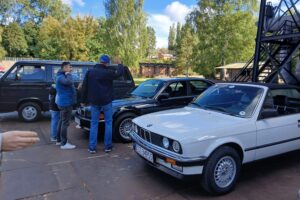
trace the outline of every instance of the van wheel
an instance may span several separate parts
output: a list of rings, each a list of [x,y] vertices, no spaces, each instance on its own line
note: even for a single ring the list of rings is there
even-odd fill
[[[234,187],[239,176],[240,171],[241,167],[241,159],[236,150],[228,146],[222,146],[215,151],[210,157],[204,168],[202,178],[202,185],[205,190],[210,193],[218,195],[226,193],[231,191]]]
[[[41,110],[40,106],[36,103],[32,102],[22,103],[18,110],[18,114],[21,119],[26,122],[32,122],[36,121],[40,118],[41,114]]]
[[[115,140],[119,142],[123,142],[126,143],[131,142],[131,138],[129,134],[132,130],[132,119],[133,119],[138,116],[137,115],[133,113],[124,113],[117,118],[114,124],[114,133],[113,135]]]

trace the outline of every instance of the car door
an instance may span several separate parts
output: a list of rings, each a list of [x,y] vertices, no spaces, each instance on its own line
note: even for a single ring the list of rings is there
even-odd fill
[[[34,99],[40,102],[47,101],[49,93],[45,92],[47,87],[46,78],[46,69],[44,65],[31,63],[27,64],[20,64],[5,78],[4,82],[5,82],[1,90],[2,96],[1,94],[2,102],[8,107],[15,106],[14,110],[18,109],[15,105],[24,100],[29,99]]]
[[[278,116],[258,120],[256,124],[257,128],[257,140],[256,155],[256,159],[260,159],[266,157],[279,154],[300,148],[300,112],[288,112],[286,108],[285,109],[287,112],[278,112]],[[275,102],[274,99],[275,96],[280,95],[292,98],[300,99],[300,95],[299,91],[292,89],[286,89],[284,90],[270,90],[267,95],[264,105],[267,105],[264,107],[275,109],[279,109],[278,105],[273,105],[271,107],[269,102]]]
[[[134,82],[130,72],[128,68],[126,67],[124,67],[124,71],[123,75],[119,77],[115,80],[113,81],[114,91],[114,99],[119,99],[126,96],[134,87]]]
[[[161,93],[168,93],[169,95],[169,97],[168,98],[160,99],[157,100],[157,108],[154,109],[157,111],[171,109],[183,107],[188,104],[191,100],[191,97],[187,95],[187,82],[185,81],[175,81],[177,82],[172,82],[167,85]]]

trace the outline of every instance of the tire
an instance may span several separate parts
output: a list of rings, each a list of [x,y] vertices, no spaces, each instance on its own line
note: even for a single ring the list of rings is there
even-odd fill
[[[31,102],[28,102],[21,104],[18,110],[18,112],[19,118],[20,118],[25,122],[32,122],[36,121],[40,118],[41,114],[41,108],[37,103]]]
[[[131,142],[131,137],[130,139],[129,133],[131,129],[131,120],[138,116],[137,115],[133,113],[126,113],[122,114],[118,117],[117,118],[114,124],[114,127],[113,136],[115,140],[115,141],[120,142],[127,143]]]
[[[228,146],[222,146],[213,152],[211,156],[209,157],[208,161],[204,167],[202,178],[202,187],[208,192],[215,195],[219,195],[227,193],[231,191],[234,187],[239,176],[241,167],[241,159],[239,155],[236,150]],[[222,172],[226,173],[225,175],[220,173]],[[217,175],[217,170],[219,172]],[[229,166],[229,171],[228,169]]]

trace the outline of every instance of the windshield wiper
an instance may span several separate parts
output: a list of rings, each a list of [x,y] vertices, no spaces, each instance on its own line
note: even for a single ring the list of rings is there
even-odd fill
[[[205,108],[219,111],[226,113],[228,113],[224,108],[220,107],[206,105],[205,107],[204,105]]]

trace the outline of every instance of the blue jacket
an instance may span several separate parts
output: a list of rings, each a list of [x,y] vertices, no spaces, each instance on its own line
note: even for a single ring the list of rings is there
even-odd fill
[[[123,65],[118,65],[117,69],[115,70],[111,68],[101,64],[96,64],[94,68],[88,70],[88,71],[85,76],[82,87],[82,102],[85,103],[89,103],[93,105],[95,105],[102,106],[112,102],[113,98],[113,80],[118,77],[122,75],[124,73],[124,69]]]
[[[56,90],[57,92],[55,102],[58,106],[62,107],[71,106],[74,104],[76,104],[76,89],[75,89],[71,73],[66,75],[65,72],[61,71],[58,71],[56,79]]]

